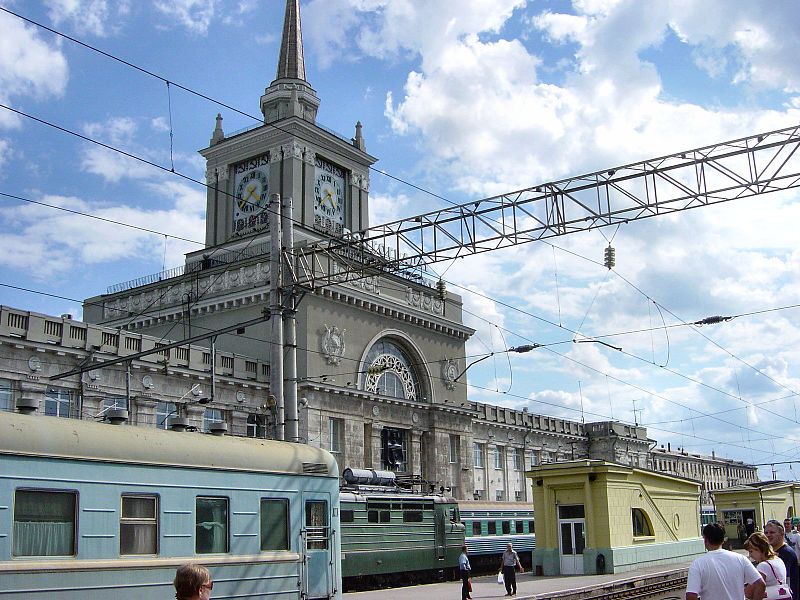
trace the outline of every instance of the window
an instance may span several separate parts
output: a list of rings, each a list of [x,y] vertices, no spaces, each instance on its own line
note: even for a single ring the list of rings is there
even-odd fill
[[[155,423],[157,428],[165,429],[169,429],[169,418],[177,415],[176,404],[169,402],[157,402],[155,409],[155,416],[156,418]]]
[[[249,414],[248,417],[246,427],[246,433],[247,437],[264,439],[266,436],[267,424],[265,415]]]
[[[68,418],[71,416],[71,395],[69,390],[56,388],[48,388],[45,395],[45,414],[49,416],[54,416]]]
[[[503,469],[503,448],[500,446],[496,446],[494,449],[494,469]]]
[[[531,466],[538,466],[540,463],[540,452],[536,450],[532,450],[531,453]]]
[[[324,550],[328,548],[328,516],[327,511],[328,503],[325,501],[307,501],[305,505],[305,521],[307,533],[307,546],[309,550]]]
[[[504,490],[496,490],[496,501],[503,501],[504,499]]]
[[[523,451],[518,448],[513,449],[513,467],[515,471],[521,471],[524,469],[523,460]]]
[[[419,523],[423,522],[423,513],[421,507],[418,509],[403,509],[403,522],[410,523]]]
[[[10,381],[6,380],[0,380],[0,410],[11,411],[13,410],[12,393],[12,386]]]
[[[330,418],[328,420],[329,444],[329,450],[333,453],[340,453],[342,445],[343,423],[342,419]]]
[[[515,522],[514,523],[515,533],[521,534],[524,533],[524,525],[523,521],[517,521]]]
[[[354,510],[347,509],[349,510],[340,510],[340,523],[350,523],[354,522]]]
[[[484,496],[484,490],[474,490],[473,497],[474,500],[482,500]]]
[[[479,536],[482,534],[480,521],[473,521],[472,524],[472,535],[475,536]]]
[[[473,460],[474,467],[480,468],[484,468],[484,445],[476,442],[473,445],[473,454],[474,462]]]
[[[519,502],[524,501],[523,493],[524,492],[517,490],[515,492],[515,501]]]
[[[210,432],[214,424],[226,422],[222,409],[206,408],[203,419],[203,431]]]
[[[387,339],[381,339],[372,346],[367,354],[363,371],[367,373],[364,385],[366,391],[381,395],[415,401],[424,400],[421,396],[421,388],[414,367],[415,361],[397,344]]]
[[[460,452],[459,436],[451,434],[449,436],[449,461],[452,465],[460,462],[459,458]]]
[[[531,521],[528,521],[528,533],[535,533],[535,523],[532,519]]]
[[[74,556],[76,552],[76,519],[77,497],[76,492],[27,490],[16,490],[14,506],[13,541],[13,556]]]
[[[120,537],[120,555],[137,555],[158,554],[158,497],[153,495],[121,495]]]
[[[632,518],[633,536],[653,536],[653,530],[646,513],[641,508],[632,508]]]
[[[406,431],[401,429],[391,428],[387,427],[381,430],[382,456],[382,468],[394,471],[402,472],[406,470],[406,460],[407,450]]]
[[[122,396],[108,396],[103,398],[103,403],[102,410],[106,411],[114,409],[128,409],[126,397]]]
[[[197,554],[220,553],[228,552],[229,545],[228,540],[228,498],[196,497],[196,536],[195,545]]]
[[[496,522],[494,521],[488,521],[487,524],[487,531],[488,535],[496,535],[497,531]]]
[[[289,510],[288,500],[284,499],[268,499],[262,498],[260,504],[260,527],[261,551],[289,550],[289,518],[288,514]]]
[[[373,523],[385,523],[390,522],[391,516],[390,510],[391,504],[387,502],[371,502],[367,504],[367,510],[368,522]]]

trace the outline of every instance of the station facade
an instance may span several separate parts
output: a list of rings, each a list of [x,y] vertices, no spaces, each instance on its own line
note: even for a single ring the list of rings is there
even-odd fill
[[[46,377],[78,367],[127,356],[261,317],[277,300],[270,288],[273,276],[268,204],[271,193],[290,198],[295,247],[369,228],[370,156],[360,122],[350,138],[337,134],[315,122],[320,100],[305,75],[298,0],[288,0],[276,76],[259,101],[265,122],[233,135],[225,134],[222,116],[217,114],[208,147],[200,152],[206,161],[207,203],[206,248],[187,255],[184,266],[114,286],[84,302],[84,322],[4,307],[0,324],[0,408],[83,418],[101,418],[127,410],[128,424],[169,427],[171,423],[219,433],[272,437],[282,424],[271,389],[275,319],[254,324],[210,338],[51,383]],[[343,467],[390,469],[405,477],[423,479],[449,489],[457,499],[531,502],[531,491],[523,473],[536,465],[580,459],[596,459],[642,468],[671,469],[682,461],[655,464],[645,427],[617,422],[583,423],[469,400],[463,374],[467,367],[465,344],[474,331],[463,323],[461,296],[441,288],[423,271],[386,271],[356,280],[345,280],[295,296],[288,310],[296,323],[296,376],[300,441],[332,451]],[[392,250],[372,248],[373,254],[389,256]]]

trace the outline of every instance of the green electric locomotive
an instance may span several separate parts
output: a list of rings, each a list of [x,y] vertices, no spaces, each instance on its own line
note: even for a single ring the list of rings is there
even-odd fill
[[[341,571],[345,591],[413,584],[454,578],[458,565],[458,558],[465,539],[465,527],[460,521],[457,501],[443,494],[419,494],[398,486],[394,472],[347,468],[343,474],[346,484],[340,491]]]

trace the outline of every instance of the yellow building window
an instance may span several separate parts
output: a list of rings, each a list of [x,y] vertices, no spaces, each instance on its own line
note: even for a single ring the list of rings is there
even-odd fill
[[[632,524],[634,537],[653,536],[653,529],[650,521],[646,513],[641,508],[632,508]]]

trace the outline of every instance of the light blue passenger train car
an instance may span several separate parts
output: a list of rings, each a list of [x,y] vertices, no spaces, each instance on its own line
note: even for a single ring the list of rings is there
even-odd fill
[[[299,444],[104,424],[53,417],[20,415],[0,411],[0,600],[168,599],[174,597],[173,579],[176,567],[185,561],[203,564],[212,572],[215,598],[341,599],[341,589],[337,462],[328,452]]]
[[[500,557],[509,541],[518,553],[524,568],[530,568],[532,553],[535,548],[535,532],[533,506],[522,503],[473,501],[459,501],[460,516],[466,528],[465,544],[468,549],[473,570],[497,570],[500,562]]]

